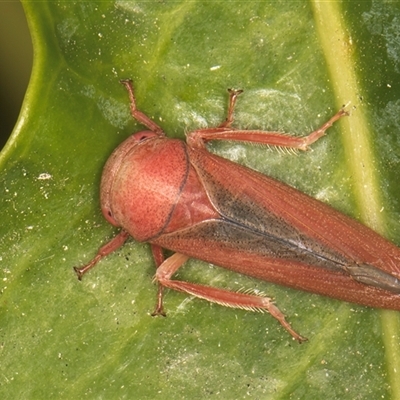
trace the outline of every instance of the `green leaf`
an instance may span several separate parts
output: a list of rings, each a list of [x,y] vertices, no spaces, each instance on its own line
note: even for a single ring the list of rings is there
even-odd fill
[[[400,245],[399,163],[400,87],[399,4],[388,2],[184,2],[144,2],[122,1],[76,2],[23,2],[34,42],[35,64],[20,119],[9,142],[0,155],[1,211],[0,239],[1,291],[0,325],[1,361],[0,394],[2,398],[232,398],[309,399],[400,398],[400,385],[395,371],[400,369],[399,315],[395,312],[374,310],[272,285],[193,260],[178,273],[178,278],[237,290],[251,287],[271,295],[297,331],[310,340],[299,346],[271,316],[216,306],[169,290],[165,298],[168,318],[150,318],[155,301],[154,266],[148,245],[129,241],[123,248],[102,261],[79,283],[71,267],[89,262],[101,245],[117,233],[101,216],[98,191],[102,168],[113,149],[129,135],[143,128],[130,118],[127,95],[118,79],[133,78],[139,108],[161,125],[170,137],[184,138],[185,132],[201,127],[218,125],[225,117],[228,87],[245,89],[238,102],[235,124],[240,127],[280,130],[304,135],[327,120],[341,105],[351,101],[352,115],[329,130],[328,135],[313,146],[313,150],[296,156],[261,147],[227,143],[210,144],[211,151],[276,177],[365,222]]]

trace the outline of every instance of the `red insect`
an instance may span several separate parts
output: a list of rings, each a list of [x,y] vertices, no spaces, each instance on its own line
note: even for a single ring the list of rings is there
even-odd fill
[[[219,127],[191,131],[187,136],[187,144],[180,140],[168,138],[157,124],[137,109],[132,82],[124,79],[123,83],[129,92],[131,115],[149,129],[132,135],[114,150],[104,168],[101,185],[101,205],[104,216],[112,225],[123,228],[119,234],[99,250],[95,258],[85,266],[76,269],[79,279],[103,257],[120,247],[130,235],[137,241],[150,243],[157,268],[156,279],[159,284],[158,299],[154,315],[165,315],[163,308],[163,288],[167,287],[226,306],[254,310],[266,310],[279,321],[290,334],[300,342],[306,339],[294,331],[270,298],[247,293],[235,292],[188,282],[173,280],[172,276],[188,258],[196,258],[244,274],[278,284],[372,307],[400,310],[400,249],[367,227],[324,204],[276,180],[208,152],[205,143],[211,140],[226,140],[267,144],[305,150],[323,135],[330,126],[347,113],[342,109],[320,128],[305,137],[292,137],[278,133],[253,130],[238,130],[232,127],[235,102],[241,91],[229,90],[230,98],[227,118]],[[175,251],[174,255],[164,260],[163,248]]]

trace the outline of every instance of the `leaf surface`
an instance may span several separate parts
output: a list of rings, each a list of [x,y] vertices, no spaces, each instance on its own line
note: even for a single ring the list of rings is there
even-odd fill
[[[98,191],[102,168],[113,149],[129,135],[143,128],[130,118],[127,96],[118,79],[133,78],[139,108],[161,125],[169,137],[185,138],[185,132],[201,127],[218,125],[225,117],[228,87],[245,89],[238,102],[235,125],[242,128],[258,128],[305,134],[322,124],[342,105],[350,101],[351,117],[330,129],[328,135],[313,146],[313,151],[293,155],[263,147],[213,142],[209,150],[276,177],[366,223],[400,245],[400,213],[398,175],[400,163],[400,87],[399,5],[390,2],[336,3],[332,8],[321,2],[144,2],[122,1],[80,2],[23,2],[34,42],[35,63],[30,84],[15,132],[0,155],[1,215],[0,235],[1,297],[1,364],[0,393],[2,398],[227,398],[310,399],[400,398],[400,389],[395,370],[400,371],[399,313],[369,309],[260,282],[192,259],[178,274],[179,278],[237,290],[250,287],[271,295],[296,329],[310,341],[298,346],[271,316],[224,308],[169,291],[165,300],[168,318],[150,318],[157,290],[152,283],[154,267],[148,246],[132,241],[104,260],[79,283],[71,267],[86,263],[116,232],[101,216]]]

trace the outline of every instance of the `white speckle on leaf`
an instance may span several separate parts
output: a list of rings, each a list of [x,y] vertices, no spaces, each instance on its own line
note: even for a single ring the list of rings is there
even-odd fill
[[[135,2],[129,1],[116,1],[115,6],[117,8],[123,9],[134,13],[137,14],[142,14],[143,12],[143,11]]]
[[[395,5],[396,2],[391,2],[373,1],[370,10],[361,14],[361,17],[367,28],[371,34],[378,36],[383,39],[386,47],[387,55],[394,64],[397,72],[400,72],[400,52],[398,44],[400,40],[400,19],[396,16]],[[389,19],[387,15],[395,15]]]
[[[57,29],[61,37],[65,44],[69,43],[72,37],[75,33],[79,26],[79,22],[78,18],[69,18],[64,20],[63,21],[63,22],[57,25]]]
[[[41,173],[38,177],[37,179],[40,180],[47,180],[52,179],[52,175],[48,173]]]

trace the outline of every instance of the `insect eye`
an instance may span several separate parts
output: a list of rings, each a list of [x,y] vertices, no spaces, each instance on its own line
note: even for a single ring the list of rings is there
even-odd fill
[[[114,218],[113,214],[111,210],[107,210],[108,217],[113,220],[114,220]]]
[[[143,132],[139,132],[135,134],[134,133],[134,137],[136,142],[140,142],[150,138],[153,137],[158,136],[155,132],[151,131],[141,131]]]

